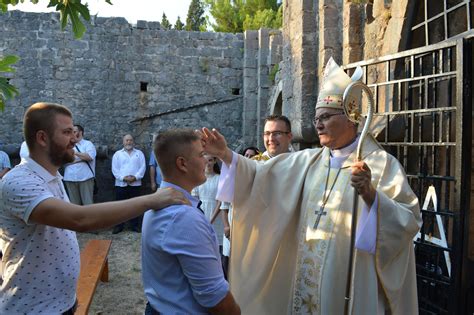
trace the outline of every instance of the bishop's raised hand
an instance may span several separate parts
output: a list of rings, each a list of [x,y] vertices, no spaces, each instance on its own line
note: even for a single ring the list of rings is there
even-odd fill
[[[227,164],[230,164],[232,160],[232,154],[231,150],[227,147],[227,143],[224,136],[215,129],[210,130],[204,127],[201,131],[201,139],[203,143],[204,150],[209,154],[217,157],[223,161]]]

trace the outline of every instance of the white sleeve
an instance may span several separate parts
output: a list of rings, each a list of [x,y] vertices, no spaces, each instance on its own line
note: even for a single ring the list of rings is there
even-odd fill
[[[139,167],[137,173],[134,175],[137,180],[141,180],[144,176],[146,169],[146,161],[143,152],[139,151],[139,159],[138,164],[139,162]]]
[[[121,168],[118,154],[117,152],[113,155],[112,162],[112,172],[114,176],[117,180],[122,181],[124,176],[121,175]]]
[[[361,215],[358,221],[356,233],[355,248],[360,250],[365,251],[371,254],[375,254],[376,243],[377,237],[377,219],[378,197],[377,193],[374,201],[369,211],[365,202],[361,214]]]
[[[96,157],[96,149],[93,143],[89,141],[88,140],[86,147],[85,153],[87,153],[93,161]]]
[[[219,177],[218,189],[216,199],[221,201],[226,202],[232,203],[233,201],[235,186],[235,180],[238,158],[238,154],[232,151],[232,160],[229,166],[225,163],[222,163],[221,173]]]

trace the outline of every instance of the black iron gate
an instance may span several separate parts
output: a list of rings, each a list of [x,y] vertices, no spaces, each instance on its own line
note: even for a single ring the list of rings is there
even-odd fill
[[[469,203],[471,190],[470,184],[471,168],[471,121],[472,117],[471,82],[472,56],[471,39],[459,39],[348,65],[346,69],[350,72],[357,66],[361,66],[365,71],[365,82],[371,87],[375,97],[376,111],[373,129],[380,143],[404,165],[411,185],[420,200],[420,207],[425,202],[428,192],[436,194],[436,199],[422,210],[423,224],[420,234],[415,238],[416,264],[420,314],[462,314],[466,312],[467,273],[466,268]]]

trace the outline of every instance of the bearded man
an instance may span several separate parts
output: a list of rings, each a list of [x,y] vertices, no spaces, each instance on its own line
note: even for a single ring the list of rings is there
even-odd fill
[[[3,255],[0,271],[0,314],[73,314],[76,306],[76,289],[80,266],[79,248],[75,231],[83,232],[109,227],[137,216],[149,209],[160,209],[170,204],[188,203],[181,193],[171,189],[160,189],[154,194],[119,202],[113,202],[81,206],[70,203],[66,193],[58,170],[62,165],[74,161],[74,147],[77,140],[73,132],[72,114],[65,106],[49,103],[36,103],[29,107],[24,116],[24,134],[30,154],[0,181],[0,251]]]
[[[116,200],[124,200],[139,196],[140,194],[142,183],[146,168],[146,163],[144,155],[142,151],[135,148],[134,138],[129,133],[123,137],[123,148],[114,153],[112,160],[112,172],[115,178],[115,182]],[[130,220],[129,221],[132,230],[136,232],[141,232],[142,215]],[[125,223],[118,224],[120,225],[115,226],[112,232],[114,234],[120,233],[124,229]]]

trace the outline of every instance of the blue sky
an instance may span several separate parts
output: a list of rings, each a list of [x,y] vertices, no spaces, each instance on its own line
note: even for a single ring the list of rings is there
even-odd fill
[[[188,9],[191,0],[110,0],[114,5],[109,5],[103,0],[83,0],[82,3],[88,3],[91,15],[96,15],[105,17],[116,16],[125,17],[130,23],[135,24],[137,20],[154,21],[161,21],[163,11],[166,15],[173,25],[179,15],[182,22],[185,22]],[[9,6],[9,9],[13,10],[17,9],[22,11],[35,12],[43,12],[54,11],[54,8],[47,9],[48,0],[40,0],[38,4],[34,5],[28,0],[24,0],[26,1],[15,6]]]

